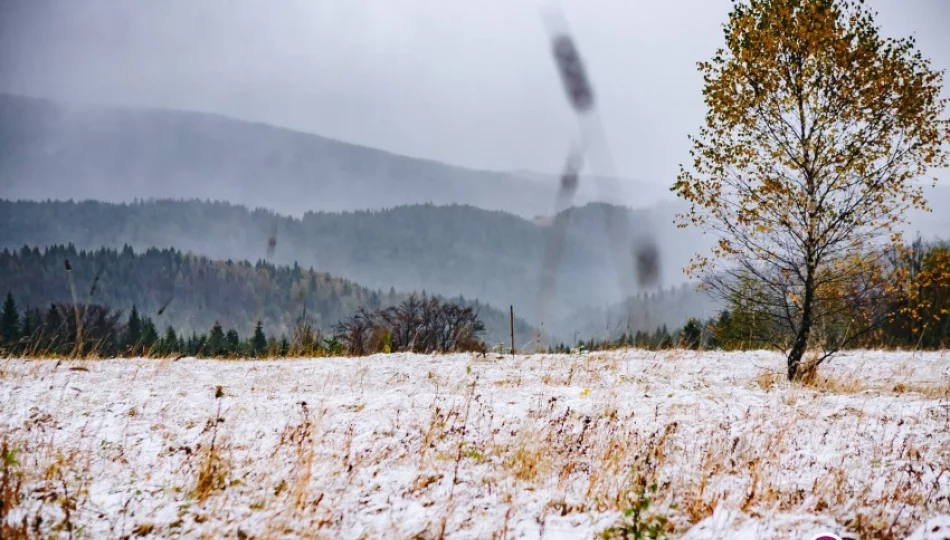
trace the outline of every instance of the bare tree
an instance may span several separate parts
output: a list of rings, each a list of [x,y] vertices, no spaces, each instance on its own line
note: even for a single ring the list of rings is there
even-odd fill
[[[419,297],[412,295],[400,305],[375,312],[368,312],[362,309],[336,327],[337,337],[346,347],[350,354],[359,355],[382,351],[388,348],[392,351],[408,351],[424,353],[481,350],[483,347],[479,339],[484,327],[473,308],[446,302],[437,297]]]

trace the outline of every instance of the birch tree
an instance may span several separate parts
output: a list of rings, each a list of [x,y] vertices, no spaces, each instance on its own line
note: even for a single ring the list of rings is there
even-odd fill
[[[697,226],[717,237],[712,252],[695,256],[687,270],[713,292],[741,303],[782,330],[787,339],[774,344],[787,352],[787,373],[790,380],[799,376],[804,354],[813,346],[819,353],[809,366],[814,367],[870,329],[886,314],[872,312],[897,277],[888,271],[883,255],[887,246],[901,246],[900,227],[910,209],[927,209],[922,187],[936,168],[947,167],[950,124],[945,116],[947,100],[940,96],[944,73],[933,69],[911,39],[884,38],[864,2],[845,0],[750,0],[736,3],[724,28],[725,44],[710,61],[700,63],[708,112],[697,136],[691,137],[691,164],[682,166],[673,190],[691,206],[689,211],[677,217],[680,227]],[[820,340],[816,328],[836,327],[833,340]]]

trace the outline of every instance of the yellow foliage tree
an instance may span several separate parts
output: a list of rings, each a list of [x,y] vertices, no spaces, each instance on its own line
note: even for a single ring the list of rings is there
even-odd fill
[[[711,290],[733,299],[746,293],[741,283],[758,282],[747,302],[788,332],[788,378],[797,377],[804,353],[816,341],[814,329],[848,314],[848,308],[866,306],[892,282],[881,259],[885,244],[901,245],[899,226],[910,208],[927,208],[919,179],[948,164],[947,146],[950,142],[950,122],[944,116],[947,100],[940,97],[943,76],[916,49],[914,40],[882,38],[870,12],[857,0],[750,0],[736,3],[724,28],[725,44],[710,61],[700,63],[708,112],[691,149],[692,164],[682,167],[673,190],[690,204],[690,211],[677,217],[680,226],[697,226],[718,237],[712,252],[695,257],[687,270]],[[815,366],[868,328],[856,323],[843,325],[847,335],[837,335],[833,347],[824,345]]]

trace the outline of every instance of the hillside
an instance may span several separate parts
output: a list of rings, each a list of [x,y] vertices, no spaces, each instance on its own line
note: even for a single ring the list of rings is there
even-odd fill
[[[170,249],[150,249],[138,254],[128,247],[122,250],[102,249],[83,251],[71,246],[55,246],[43,249],[33,248],[0,251],[0,295],[10,291],[20,306],[45,309],[52,302],[73,302],[70,279],[74,282],[77,302],[102,304],[128,312],[134,304],[141,313],[153,317],[160,330],[169,325],[179,330],[206,332],[217,320],[224,328],[235,328],[243,335],[248,335],[258,319],[270,335],[289,334],[303,317],[326,333],[340,320],[362,307],[373,309],[399,303],[406,296],[391,289],[387,292],[369,289],[353,282],[299,266],[278,266],[261,262],[254,264],[229,260],[215,260]],[[508,313],[478,303],[477,310],[487,329],[485,338],[491,343],[507,342],[509,333]],[[516,338],[521,343],[531,341],[534,331],[519,318],[516,325]],[[70,260],[71,272],[67,274],[64,265],[66,259]]]
[[[151,201],[128,204],[92,202],[13,202],[0,200],[0,247],[16,248],[23,245],[73,244],[83,249],[129,245],[137,250],[172,247],[217,259],[256,260],[265,257],[271,231],[276,231],[276,247],[271,261],[278,264],[298,264],[352,280],[374,289],[425,290],[452,297],[461,295],[498,306],[514,305],[517,313],[530,315],[535,305],[541,263],[550,229],[509,214],[462,206],[443,207],[424,205],[347,213],[307,213],[300,219],[223,203],[192,201]],[[620,299],[613,259],[604,235],[603,213],[608,207],[590,204],[559,218],[571,220],[558,281],[558,311],[564,315],[581,307],[614,304]],[[659,207],[653,210],[630,211],[632,233],[653,229],[661,249],[662,282],[668,286],[684,281],[680,270],[703,238],[692,232],[676,229],[672,223],[673,207]]]
[[[475,170],[395,154],[296,131],[214,115],[173,110],[67,106],[43,100],[0,94],[0,197],[38,199],[94,199],[118,202],[142,198],[211,198],[251,206],[259,206],[298,216],[307,211],[338,211],[383,208],[417,203],[466,204],[492,210],[503,210],[527,217],[550,214],[554,207],[556,179],[549,176]],[[643,192],[639,182],[630,182],[630,190]],[[578,198],[581,203],[593,200],[593,195]]]

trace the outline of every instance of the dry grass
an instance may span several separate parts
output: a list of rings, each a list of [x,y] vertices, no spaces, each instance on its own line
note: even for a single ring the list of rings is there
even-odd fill
[[[0,483],[4,538],[36,536],[117,537],[126,535],[284,537],[506,537],[552,535],[572,537],[681,534],[719,512],[734,512],[740,522],[762,522],[761,538],[797,537],[816,523],[833,523],[840,531],[866,538],[901,538],[927,518],[950,507],[950,361],[874,353],[833,364],[803,385],[786,382],[778,356],[677,352],[625,352],[591,355],[522,357],[486,362],[467,355],[438,357],[402,356],[279,362],[109,361],[82,364],[87,372],[40,362],[10,363],[0,381],[4,454],[16,447],[16,464],[4,468]]]

